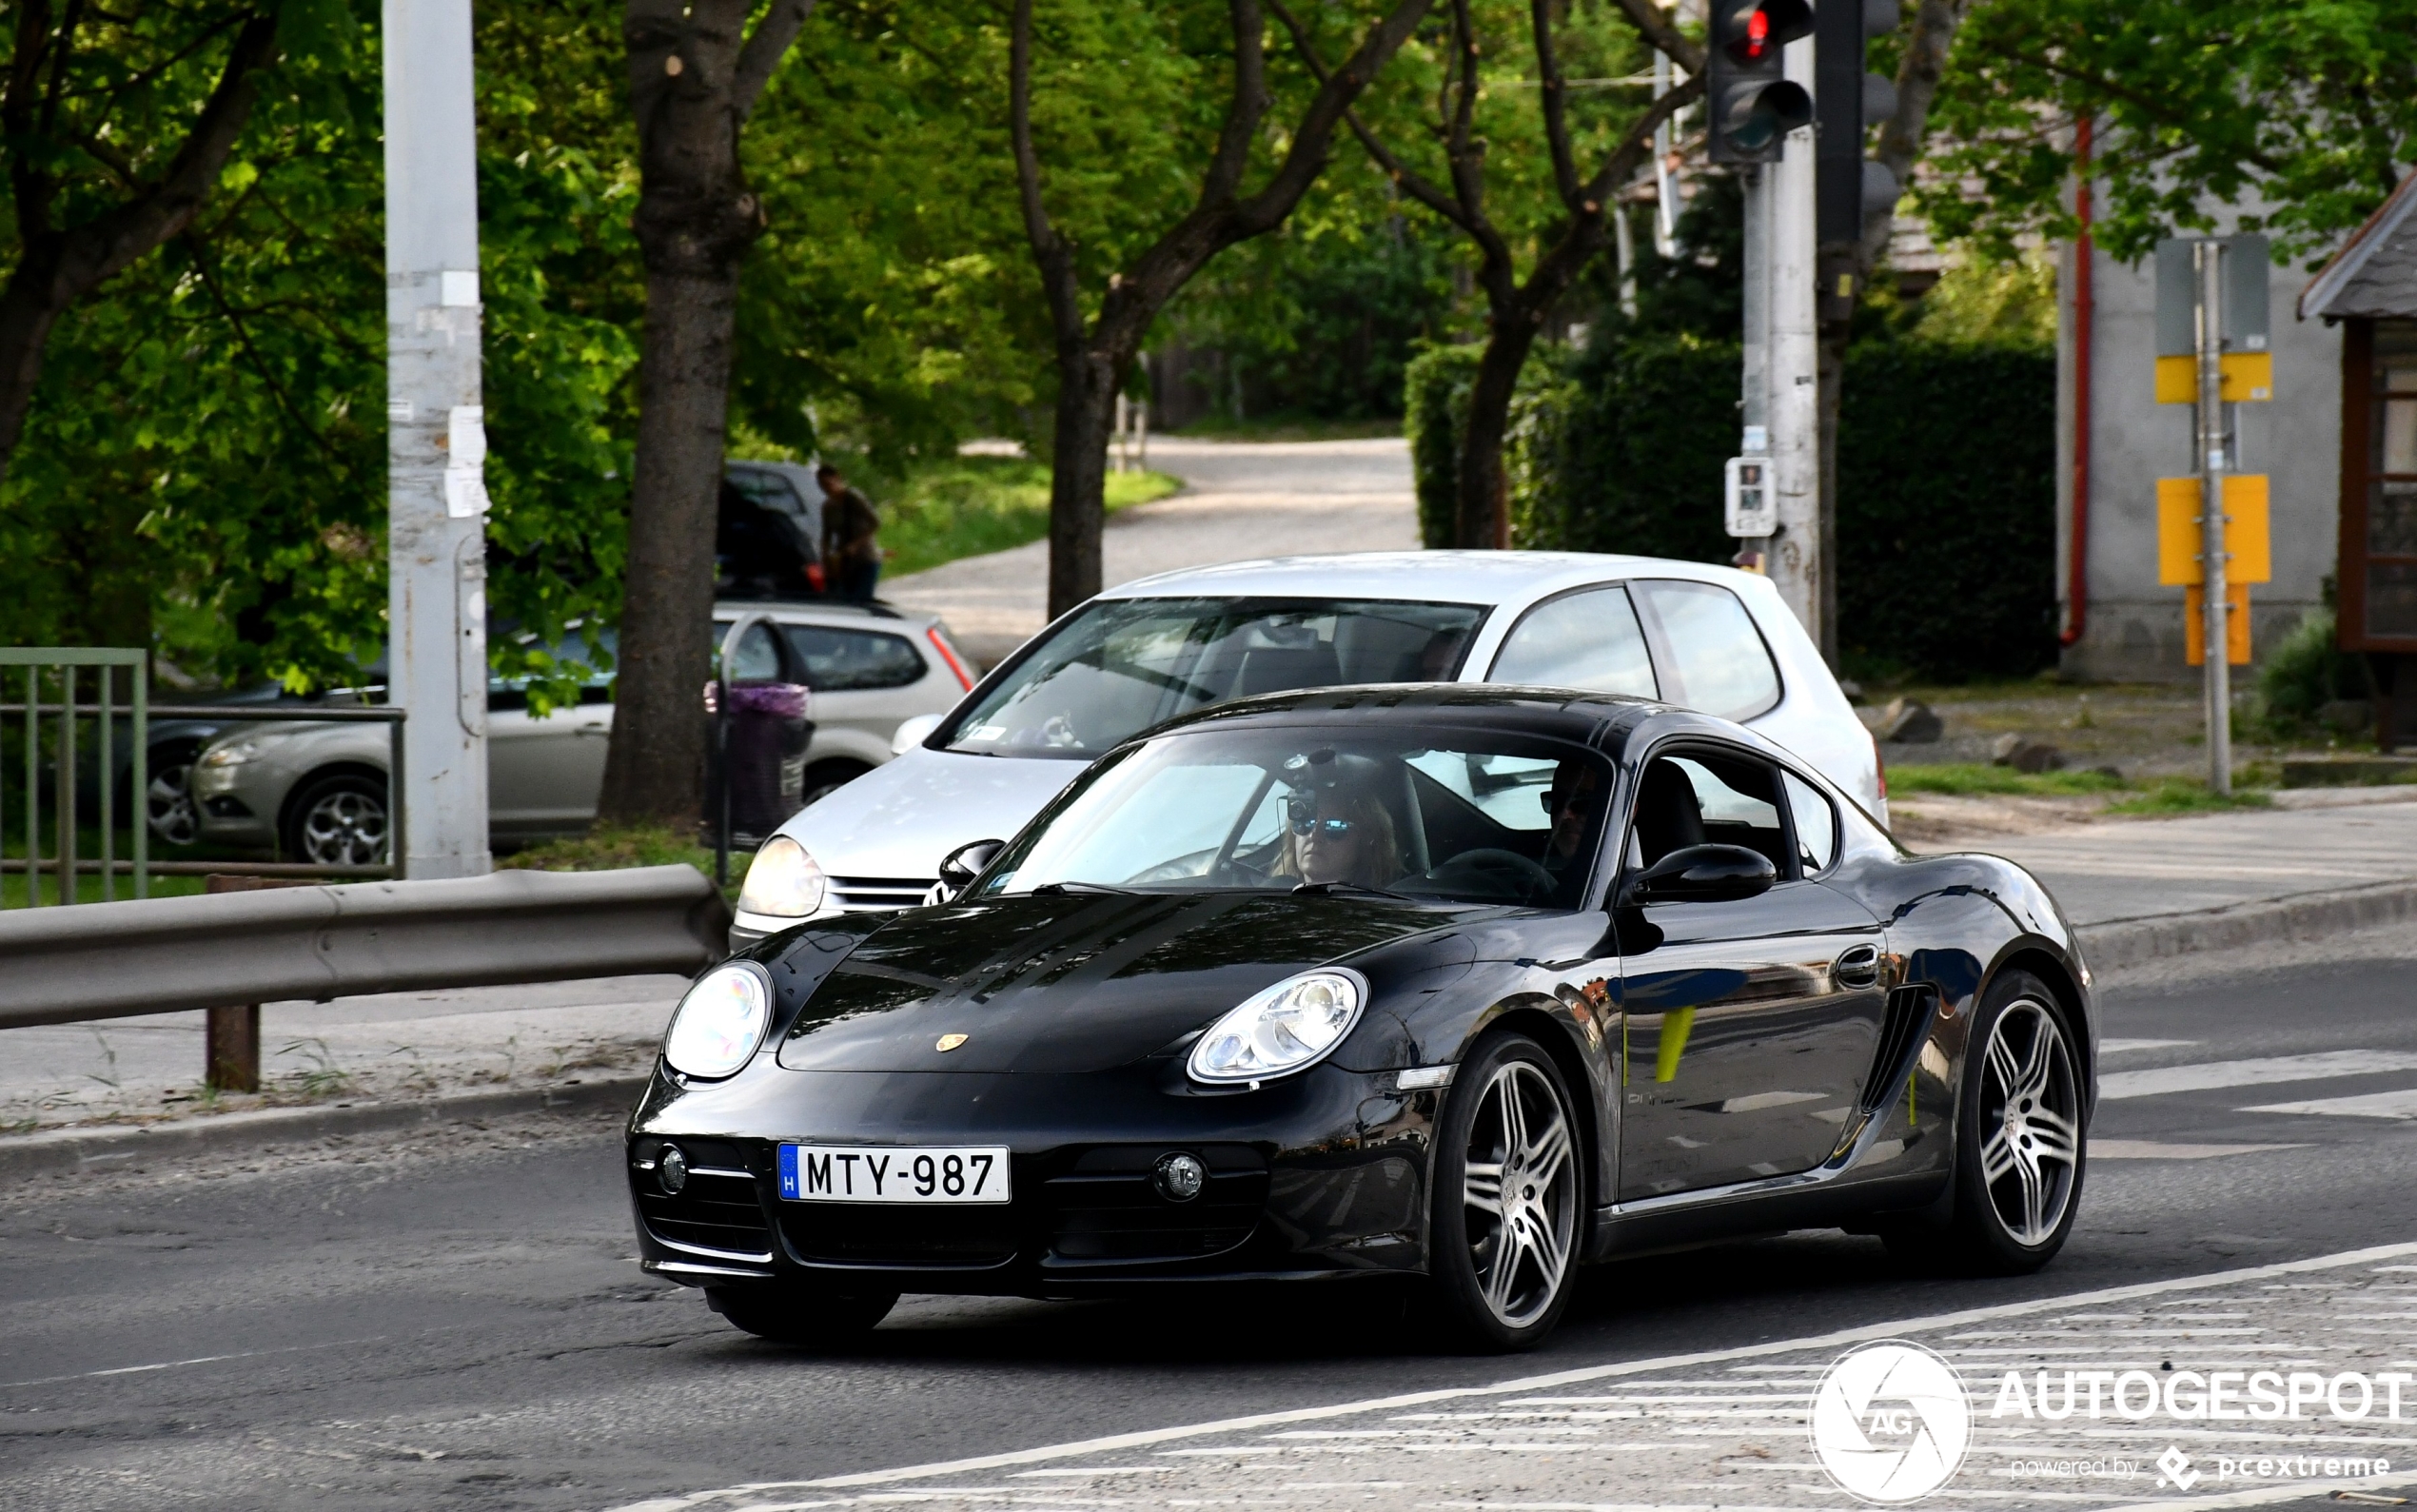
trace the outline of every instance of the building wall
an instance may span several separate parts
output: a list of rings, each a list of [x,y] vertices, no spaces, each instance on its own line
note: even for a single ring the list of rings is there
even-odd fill
[[[2101,680],[2186,680],[2198,676],[2186,662],[2182,588],[2157,584],[2155,480],[2193,472],[2191,405],[2154,403],[2154,259],[2129,267],[2101,251],[2094,252],[2094,336],[2093,348],[2087,620],[2081,640],[2065,648],[2061,665],[2068,674]],[[2309,275],[2295,265],[2269,268],[2276,398],[2272,402],[2236,405],[2240,433],[2238,470],[2270,475],[2274,581],[2250,587],[2252,653],[2257,660],[2323,599],[2325,579],[2336,570],[2341,333],[2320,323],[2298,321],[2292,309]],[[2068,244],[2060,265],[2059,409],[2059,598],[2068,597],[2073,486],[2074,256]]]

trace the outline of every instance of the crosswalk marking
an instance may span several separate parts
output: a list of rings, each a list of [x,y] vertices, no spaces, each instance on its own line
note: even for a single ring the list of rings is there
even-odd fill
[[[2239,1109],[2246,1112],[2350,1116],[2406,1120],[2417,1117],[2417,1088],[2377,1093],[2268,1105]]]
[[[2100,1100],[2113,1100],[2187,1091],[2410,1070],[2417,1070],[2417,1052],[2369,1050],[2347,1050],[2284,1056],[2199,1063],[2108,1073],[2099,1078]]]

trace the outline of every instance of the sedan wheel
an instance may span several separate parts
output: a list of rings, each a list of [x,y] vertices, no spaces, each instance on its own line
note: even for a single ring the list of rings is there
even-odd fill
[[[1531,1346],[1548,1333],[1567,1302],[1577,1247],[1582,1190],[1575,1114],[1557,1068],[1532,1040],[1507,1035],[1483,1046],[1463,1065],[1444,1114],[1431,1263],[1432,1277],[1459,1332],[1481,1346],[1507,1349]]]
[[[286,828],[286,849],[296,858],[320,866],[368,866],[386,861],[389,833],[386,795],[379,785],[363,776],[342,774],[315,780],[295,799]]]
[[[177,846],[191,845],[198,837],[198,814],[190,786],[195,753],[187,750],[170,756],[155,756],[147,795],[147,820],[153,835],[162,843]]]

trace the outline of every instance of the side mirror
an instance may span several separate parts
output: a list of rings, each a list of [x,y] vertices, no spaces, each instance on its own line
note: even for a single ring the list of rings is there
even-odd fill
[[[921,744],[940,723],[943,716],[926,713],[905,720],[894,729],[891,744],[892,755],[899,756]]]
[[[1732,901],[1756,896],[1771,888],[1777,880],[1777,869],[1767,856],[1743,847],[1722,844],[1705,844],[1678,849],[1627,881],[1620,897],[1623,906],[1634,907],[1671,903]]]
[[[998,839],[984,839],[968,843],[950,853],[939,864],[938,876],[941,890],[951,898],[960,894],[1004,848],[1005,841]]]

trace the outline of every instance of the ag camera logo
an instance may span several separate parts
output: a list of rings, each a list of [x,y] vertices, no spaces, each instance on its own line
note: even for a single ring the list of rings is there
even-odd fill
[[[1938,1489],[1955,1475],[1965,1456],[1973,1429],[1969,1398],[1955,1371],[1936,1353],[1914,1344],[1887,1340],[1853,1349],[1831,1365],[1817,1389],[1810,1424],[1814,1453],[1833,1481],[1847,1493],[1871,1503],[1896,1504],[1913,1502]]]

